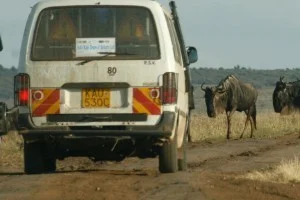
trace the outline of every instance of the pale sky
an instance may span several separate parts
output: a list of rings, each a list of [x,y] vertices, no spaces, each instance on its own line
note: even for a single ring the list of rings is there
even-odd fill
[[[175,0],[180,18],[186,45],[197,47],[199,60],[192,67],[232,68],[236,65],[258,69],[300,68],[300,45],[298,44],[300,35],[300,0],[249,0],[245,1],[239,0]],[[1,0],[2,4],[0,7],[0,33],[3,41],[4,49],[0,54],[0,63],[5,67],[18,66],[18,58],[25,24],[32,5],[39,0]],[[169,1],[165,0],[157,0],[167,7]]]

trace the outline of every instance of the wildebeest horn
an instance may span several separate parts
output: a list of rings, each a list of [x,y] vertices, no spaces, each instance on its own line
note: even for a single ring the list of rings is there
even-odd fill
[[[205,83],[204,81],[201,85],[201,88],[204,92],[205,90],[203,87],[203,86]]]
[[[284,78],[284,76],[280,76],[280,81],[281,83]]]

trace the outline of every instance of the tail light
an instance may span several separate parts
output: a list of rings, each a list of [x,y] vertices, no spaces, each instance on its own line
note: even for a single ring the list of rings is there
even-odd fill
[[[176,74],[173,72],[168,72],[164,74],[163,73],[163,78],[162,95],[162,103],[165,104],[172,104],[177,103],[177,87]]]
[[[30,78],[28,74],[24,73],[19,73],[21,74],[17,74],[14,78],[14,102],[16,106],[28,106],[29,104],[29,98]]]

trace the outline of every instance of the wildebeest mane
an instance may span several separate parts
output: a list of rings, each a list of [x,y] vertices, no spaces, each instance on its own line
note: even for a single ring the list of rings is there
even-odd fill
[[[230,89],[231,86],[232,88],[232,83],[235,82],[239,82],[239,79],[233,75],[230,75],[226,76],[223,80],[222,79],[219,83],[217,87],[217,88],[226,90]]]

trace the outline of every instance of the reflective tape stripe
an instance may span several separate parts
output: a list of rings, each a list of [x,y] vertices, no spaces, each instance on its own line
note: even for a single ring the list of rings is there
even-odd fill
[[[32,112],[33,116],[43,116],[49,114],[58,114],[60,110],[60,101],[59,103],[60,97],[60,93],[59,89],[42,89],[38,90],[32,90],[31,94],[35,94],[37,92],[35,91],[39,91],[43,94],[41,99],[35,99],[33,95],[32,97]]]
[[[153,98],[150,96],[150,92],[152,88],[134,88],[133,91],[133,112],[136,113],[145,113],[149,115],[157,115],[161,114],[161,103],[159,98]]]

